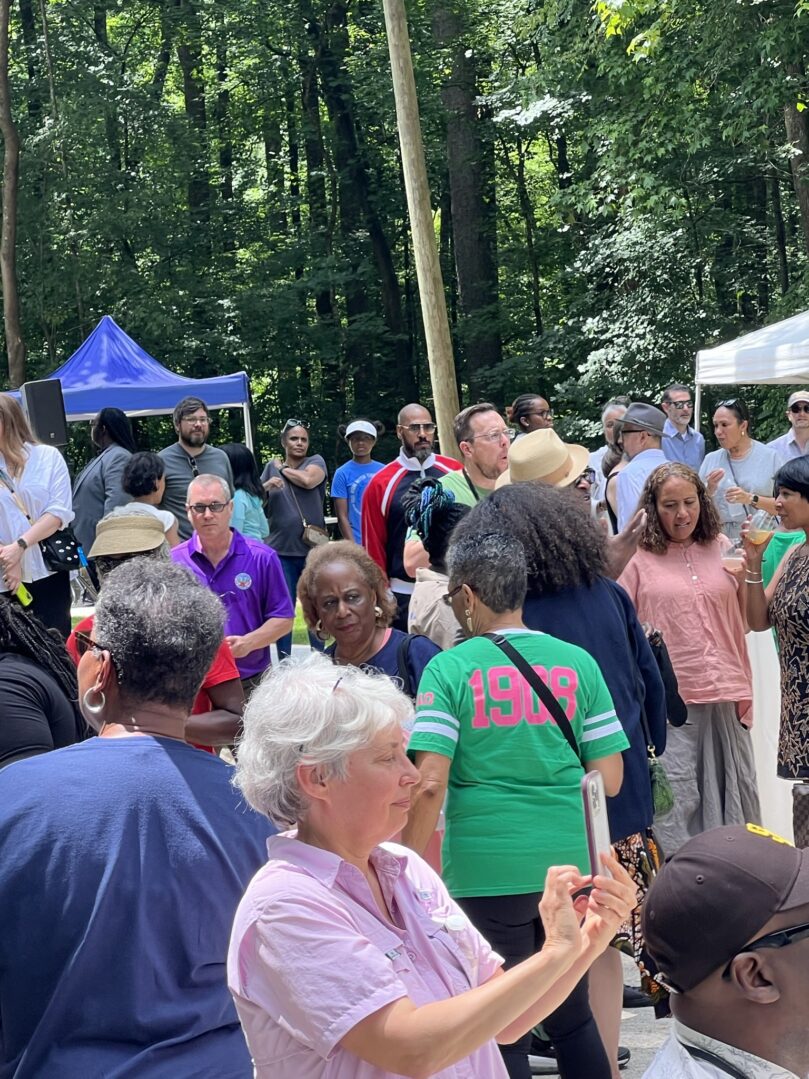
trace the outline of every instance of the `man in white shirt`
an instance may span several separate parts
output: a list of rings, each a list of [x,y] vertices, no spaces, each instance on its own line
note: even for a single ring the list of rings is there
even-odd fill
[[[789,431],[768,443],[769,447],[776,450],[783,464],[787,461],[809,453],[809,391],[801,390],[790,395],[788,402],[786,414],[791,426]]]
[[[649,952],[658,969],[657,980],[670,989],[674,1022],[672,1032],[645,1074],[646,1079],[805,1079],[809,1072],[809,1024],[806,1020],[809,995],[809,851],[800,850],[755,824],[717,828],[689,840],[662,868],[650,889],[643,907],[643,931]]]
[[[666,417],[664,413],[652,405],[640,402],[632,402],[621,421],[621,435],[624,451],[630,461],[618,475],[616,480],[618,505],[617,512],[618,531],[622,531],[638,509],[639,500],[648,476],[660,465],[666,463],[667,459],[661,448],[661,444]]]

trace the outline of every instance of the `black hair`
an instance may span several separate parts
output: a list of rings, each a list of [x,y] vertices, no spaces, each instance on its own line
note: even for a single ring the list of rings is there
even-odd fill
[[[751,424],[751,416],[747,404],[740,398],[732,398],[718,401],[714,408],[714,412],[720,408],[725,408],[734,413],[739,423],[743,422],[747,422],[749,435]]]
[[[413,482],[405,494],[402,502],[406,522],[419,536],[430,558],[431,565],[440,571],[445,568],[446,555],[455,526],[470,512],[470,507],[456,502],[453,492],[445,490],[437,479],[426,477]]]
[[[132,455],[125,467],[122,477],[122,489],[133,498],[143,497],[152,493],[156,490],[159,481],[165,472],[165,466],[163,460],[158,454],[148,451],[142,451]]]
[[[233,474],[234,490],[243,490],[250,494],[254,495],[264,502],[267,496],[261,482],[256,460],[254,454],[245,444],[237,443],[228,443],[220,447],[229,459]]]
[[[360,420],[370,423],[377,430],[376,439],[380,438],[385,432],[385,425],[380,421],[370,419],[364,416],[357,416],[352,419],[349,424],[339,424],[337,431],[338,436],[341,440],[345,440],[347,427],[353,422]]]
[[[809,501],[809,457],[804,455],[790,460],[780,467],[774,478],[774,490],[776,494],[781,487],[799,494],[804,499]]]
[[[605,539],[599,526],[582,507],[581,493],[540,483],[526,482],[505,486],[477,504],[457,527],[453,540],[475,533],[506,532],[519,540],[525,552],[528,574],[528,588],[530,593],[553,594],[582,585],[591,585],[606,572]]]
[[[77,709],[78,690],[75,667],[61,637],[57,631],[46,628],[35,616],[23,610],[15,603],[4,597],[0,597],[0,651],[25,657],[50,674],[73,705],[77,724],[77,737],[82,738],[87,734],[86,726]]]
[[[506,415],[509,422],[521,431],[523,430],[521,420],[528,417],[532,410],[534,402],[539,399],[546,400],[548,399],[541,393],[522,394],[516,398],[510,407],[506,408]]]
[[[105,407],[100,410],[94,421],[94,426],[104,428],[113,441],[131,453],[135,453],[137,449],[130,422],[126,414],[120,409],[113,407]]]

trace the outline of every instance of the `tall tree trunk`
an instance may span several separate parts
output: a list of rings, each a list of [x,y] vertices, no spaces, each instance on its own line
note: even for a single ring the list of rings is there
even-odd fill
[[[775,166],[771,164],[768,177],[768,183],[773,222],[777,271],[780,291],[783,296],[789,290],[789,274],[785,228],[781,202],[780,181]]]
[[[217,91],[214,108],[217,133],[219,169],[219,190],[222,203],[223,230],[222,245],[223,251],[230,252],[234,250],[236,245],[233,236],[234,193],[233,178],[233,149],[230,118],[230,97],[228,77],[227,25],[221,5],[215,9],[216,29],[216,67]]]
[[[300,163],[299,127],[296,106],[296,97],[291,78],[287,78],[285,85],[285,106],[288,158],[289,180],[290,217],[297,243],[298,251],[295,266],[295,277],[297,281],[303,277],[304,269],[302,262],[302,253],[303,247],[301,209]]]
[[[117,172],[121,172],[122,160],[117,116],[113,97],[112,101],[106,100],[104,108],[105,130],[111,167]],[[97,41],[102,48],[105,62],[109,62],[110,56],[107,23],[107,5],[102,3],[97,3],[94,7],[94,30]]]
[[[262,128],[266,181],[266,194],[269,218],[273,232],[286,234],[288,227],[287,215],[285,209],[285,176],[281,125],[277,114],[270,111],[271,105],[265,104],[262,120]]]
[[[210,257],[210,227],[211,195],[207,148],[207,115],[202,54],[202,35],[199,13],[191,0],[177,0],[177,5],[184,17],[177,46],[177,54],[183,78],[183,89],[185,112],[195,137],[193,141],[193,156],[187,186],[189,210],[196,242],[201,252]]]
[[[16,243],[20,140],[12,115],[9,79],[9,38],[10,0],[0,0],[0,130],[3,140],[2,234],[0,238],[0,274],[2,280],[4,323],[9,380],[13,388],[19,387],[25,380],[26,349],[22,333],[16,267]]]
[[[809,253],[809,122],[805,111],[798,111],[796,100],[785,105],[784,116],[787,139],[793,150],[790,162],[792,177],[799,210],[804,244]],[[804,77],[802,66],[795,64],[786,64],[786,70],[798,80],[802,81]]]
[[[43,105],[39,81],[40,75],[38,60],[38,46],[36,22],[32,0],[19,0],[20,17],[23,43],[25,52],[28,83],[26,98],[29,117],[33,120],[39,120]]]
[[[521,138],[517,137],[514,146],[517,158],[516,166],[511,158],[511,146],[503,139],[503,159],[515,185],[520,209],[524,225],[526,251],[531,279],[531,302],[535,333],[540,336],[543,331],[539,266],[536,251],[536,224],[533,207],[528,188],[526,174],[526,149]]]
[[[447,154],[451,193],[454,249],[461,315],[460,332],[464,343],[467,379],[471,396],[476,396],[481,375],[501,363],[502,353],[499,320],[494,152],[492,136],[484,128],[477,101],[481,59],[476,36],[468,32],[459,10],[453,6],[453,0],[440,0],[433,13],[433,31],[437,44],[449,51],[450,71],[443,84],[441,94],[446,113]]]

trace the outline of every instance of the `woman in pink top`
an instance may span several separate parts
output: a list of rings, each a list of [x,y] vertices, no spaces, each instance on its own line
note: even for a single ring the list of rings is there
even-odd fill
[[[293,829],[269,841],[269,862],[254,878],[236,914],[228,960],[228,978],[259,1079],[389,1079],[400,1075],[451,1079],[505,1079],[507,1073],[495,1041],[515,1041],[560,1005],[636,903],[634,887],[614,858],[604,859],[615,879],[597,875],[589,900],[572,901],[572,893],[586,882],[572,866],[550,868],[540,909],[547,937],[541,951],[504,973],[501,961],[452,900],[438,876],[413,851],[385,841],[405,824],[418,773],[404,752],[403,726],[411,720],[412,704],[387,677],[351,667],[338,668],[317,654],[298,663],[286,662],[259,685],[246,708],[236,782],[254,808]]]
[[[674,462],[659,466],[648,478],[640,503],[648,518],[637,551],[619,580],[634,601],[640,620],[654,625],[664,636],[679,685],[679,692],[689,709],[685,726],[669,729],[663,760],[677,799],[673,811],[654,825],[666,854],[672,854],[690,837],[720,825],[760,821],[760,811],[751,738],[752,675],[745,642],[744,591],[740,585],[741,565],[731,573],[721,554],[733,545],[721,532],[716,510],[696,472],[685,465]]]

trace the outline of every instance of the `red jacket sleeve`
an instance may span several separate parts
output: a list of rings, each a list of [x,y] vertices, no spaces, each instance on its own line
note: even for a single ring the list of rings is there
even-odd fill
[[[386,483],[377,481],[384,475],[384,470],[376,475],[367,486],[363,494],[361,509],[361,524],[362,544],[370,556],[380,566],[387,580],[387,520],[383,515],[381,506]]]

